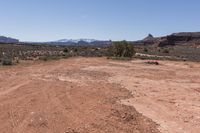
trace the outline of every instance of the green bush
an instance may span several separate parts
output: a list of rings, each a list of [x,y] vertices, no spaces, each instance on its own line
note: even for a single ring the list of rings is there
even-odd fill
[[[109,56],[118,57],[127,57],[132,58],[135,53],[136,53],[132,44],[127,42],[128,41],[121,41],[119,42],[115,42],[109,47],[108,52]]]
[[[2,65],[12,65],[13,63],[12,59],[10,58],[4,58],[0,61],[2,61]]]
[[[68,53],[69,52],[68,48],[66,48],[62,51],[65,53]]]

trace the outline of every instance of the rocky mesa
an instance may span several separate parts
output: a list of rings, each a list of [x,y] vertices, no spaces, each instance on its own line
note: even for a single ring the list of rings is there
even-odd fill
[[[173,34],[161,37],[154,37],[154,36],[150,34],[145,38],[143,40],[135,41],[134,44],[152,45],[155,45],[161,47],[172,45],[182,45],[195,46],[199,46],[200,44],[200,32],[181,32],[177,33],[173,33]]]

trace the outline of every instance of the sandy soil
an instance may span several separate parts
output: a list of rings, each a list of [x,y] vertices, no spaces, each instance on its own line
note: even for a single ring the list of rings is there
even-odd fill
[[[103,58],[70,58],[70,59],[46,62],[23,62],[16,66],[8,67],[0,67],[0,133],[152,133],[162,132],[165,133],[197,133],[200,129],[200,63],[163,61],[159,61],[160,65],[150,65],[141,60],[136,60],[127,62],[121,61],[114,61]]]

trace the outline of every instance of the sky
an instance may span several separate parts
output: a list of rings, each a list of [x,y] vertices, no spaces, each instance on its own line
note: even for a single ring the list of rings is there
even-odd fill
[[[2,35],[16,38],[22,41],[52,41],[62,39],[75,39],[86,38],[104,40],[137,40],[142,39],[150,33],[156,36],[161,36],[177,32],[200,31],[200,0],[0,0],[0,35]]]

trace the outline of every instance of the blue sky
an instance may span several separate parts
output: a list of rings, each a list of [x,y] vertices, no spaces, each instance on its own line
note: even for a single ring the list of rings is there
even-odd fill
[[[23,41],[48,41],[66,38],[71,39],[86,38],[101,39],[105,40],[109,39],[114,40],[136,40],[144,38],[149,32],[155,36],[158,36],[170,34],[174,32],[189,31],[200,31],[200,0],[0,0],[0,35],[3,35],[17,38]]]

